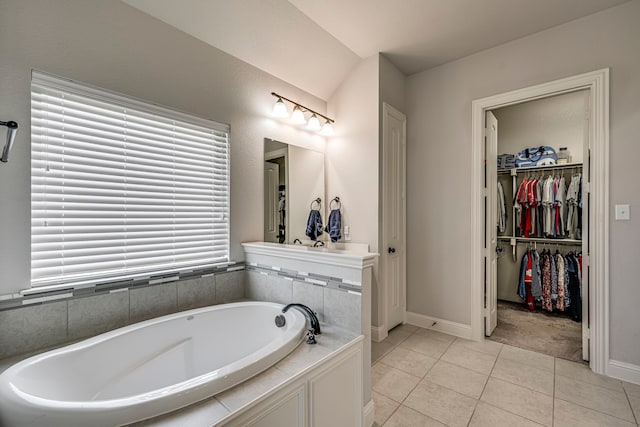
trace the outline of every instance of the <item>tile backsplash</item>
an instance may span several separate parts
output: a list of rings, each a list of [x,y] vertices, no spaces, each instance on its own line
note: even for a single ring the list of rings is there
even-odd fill
[[[216,304],[245,299],[245,271],[234,271],[220,273],[203,277],[127,289],[119,289],[104,293],[64,300],[24,306],[0,311],[0,359],[74,341],[112,330],[130,324],[171,313]]]
[[[160,284],[144,284],[128,288],[117,288],[101,293],[74,293],[71,298],[8,308],[0,311],[0,359],[44,349],[96,335],[130,324],[175,312],[246,299],[275,302],[285,304],[293,302],[305,304],[315,311],[321,321],[339,326],[357,333],[361,332],[361,297],[359,284],[335,278],[281,269],[269,266],[248,265],[245,270],[227,271]]]

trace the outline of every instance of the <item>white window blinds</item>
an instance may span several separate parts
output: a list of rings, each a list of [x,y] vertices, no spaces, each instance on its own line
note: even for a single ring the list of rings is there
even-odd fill
[[[229,261],[229,126],[197,118],[108,92],[34,72],[31,87],[31,107],[32,241],[31,276],[32,286],[91,284],[191,269]]]

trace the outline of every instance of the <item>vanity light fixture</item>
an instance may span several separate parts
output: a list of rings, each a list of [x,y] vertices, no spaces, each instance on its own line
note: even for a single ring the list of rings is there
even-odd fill
[[[273,108],[273,113],[272,111],[273,116],[281,118],[288,117],[288,112],[286,106],[281,97],[278,97],[278,98]]]
[[[334,135],[334,130],[331,122],[327,121],[326,121],[322,128],[321,133],[321,134],[326,136],[330,136]]]
[[[284,101],[291,103],[294,107],[291,116],[291,120],[294,124],[301,125],[306,123],[306,129],[314,131],[321,131],[321,135],[329,136],[334,134],[333,126],[334,120],[328,117],[279,94],[272,92],[271,95],[277,98],[276,102],[273,109],[273,116],[283,118],[289,117],[289,115]],[[323,126],[321,126],[319,117],[323,118],[325,122]],[[305,116],[305,113],[310,113],[311,115],[308,120]]]
[[[306,121],[303,110],[298,106],[296,105],[293,110],[291,117],[291,121],[295,124],[304,124]]]
[[[315,131],[317,131],[321,130],[321,127],[320,122],[315,113],[309,119],[307,125],[307,129]]]

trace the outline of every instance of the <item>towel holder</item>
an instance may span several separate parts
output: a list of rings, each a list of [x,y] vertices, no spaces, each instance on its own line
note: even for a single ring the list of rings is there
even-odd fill
[[[334,202],[338,204],[337,209],[341,209],[341,202],[340,197],[336,196],[330,202],[330,206],[329,206],[332,211],[333,209],[332,205]]]
[[[317,197],[319,198],[313,199],[310,205],[310,209],[314,210],[314,203],[318,205],[316,209],[317,210],[319,210],[321,206],[321,198]]]

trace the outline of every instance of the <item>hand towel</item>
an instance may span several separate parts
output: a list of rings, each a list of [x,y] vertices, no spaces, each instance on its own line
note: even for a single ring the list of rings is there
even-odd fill
[[[331,210],[328,221],[328,225],[326,226],[325,231],[328,232],[332,242],[337,242],[341,237],[341,213],[339,209]]]
[[[315,241],[323,233],[322,226],[322,220],[321,215],[319,210],[312,209],[310,212],[307,223],[306,231],[305,233],[310,239]]]

